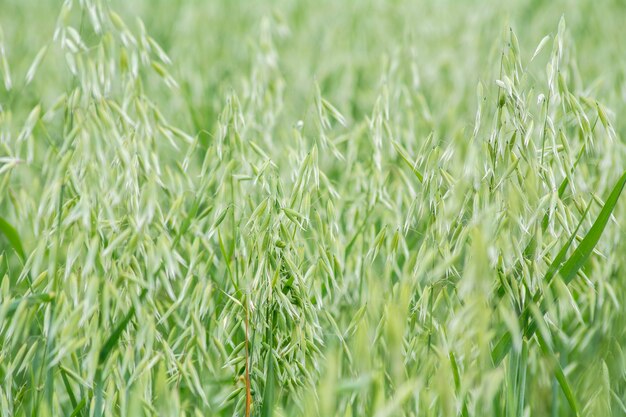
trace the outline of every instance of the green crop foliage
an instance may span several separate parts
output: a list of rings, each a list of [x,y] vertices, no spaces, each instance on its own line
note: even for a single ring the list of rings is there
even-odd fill
[[[154,416],[325,417],[626,416],[626,152],[626,59],[622,45],[626,9],[620,1],[501,1],[163,0],[1,0],[0,5],[0,417],[117,417]]]

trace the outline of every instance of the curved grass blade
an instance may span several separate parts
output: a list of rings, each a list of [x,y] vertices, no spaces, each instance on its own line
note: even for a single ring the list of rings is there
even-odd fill
[[[512,344],[512,337],[509,331],[503,334],[492,350],[491,355],[494,366],[498,366],[500,364],[511,348]]]
[[[16,252],[23,262],[26,258],[21,241],[19,235],[14,227],[4,219],[5,218],[0,217],[0,231],[5,235],[9,242]]]
[[[587,260],[598,242],[615,207],[626,183],[626,172],[624,172],[613,188],[600,213],[594,222],[591,228],[571,256],[563,264],[563,261],[569,248],[574,240],[579,229],[590,207],[591,202],[586,209],[577,227],[570,237],[567,242],[559,252],[549,267],[543,280],[549,284],[555,274],[560,273],[565,284],[570,283]],[[492,350],[492,359],[496,367],[502,360],[510,350],[512,343],[511,336],[507,331],[501,338]],[[527,337],[531,337],[535,333],[536,327],[535,323],[530,322],[525,332]],[[534,303],[539,303],[542,294],[538,293],[533,298]],[[528,314],[526,308],[523,314]]]
[[[13,314],[21,304],[23,302],[30,306],[39,304],[48,303],[53,301],[55,297],[55,293],[43,293],[41,294],[31,295],[15,300],[10,303],[7,311],[7,315]]]
[[[82,415],[82,410],[86,404],[86,400],[84,397],[79,404],[75,407],[70,417],[76,417]]]
[[[457,361],[453,351],[449,351],[449,357],[453,373],[455,388],[457,395],[461,395],[460,374]],[[465,397],[462,400],[462,404],[461,417],[468,417],[468,411],[467,406],[465,402]]]
[[[553,350],[549,343],[544,336],[542,331],[536,332],[538,341],[541,348],[551,361],[554,368],[555,376],[565,396],[568,403],[576,416],[579,416],[578,406],[573,391]],[[535,314],[537,320],[543,321],[540,326],[547,330],[548,327],[540,313]]]
[[[123,332],[126,328],[130,321],[134,318],[135,312],[135,308],[134,304],[133,304],[124,318],[114,330],[104,344],[101,349],[99,355],[99,364],[101,364],[106,360],[112,349],[117,343]],[[145,288],[139,296],[139,301],[142,301],[147,293]]]
[[[536,235],[533,235],[525,247],[523,253],[523,259],[529,259],[536,250],[537,248],[537,239]],[[562,198],[569,183],[569,178],[565,177],[559,186],[557,194],[558,198]],[[522,269],[522,259],[518,260],[513,268],[513,273],[517,278],[520,274]],[[549,216],[547,212],[543,216],[541,223],[541,231],[545,232],[547,229],[549,221]],[[505,287],[501,283],[498,288],[496,295],[500,298],[504,296],[505,292]],[[586,216],[586,211],[584,217]]]
[[[96,394],[95,410],[94,415],[98,417],[102,416],[103,389],[102,372],[102,367],[113,348],[117,343],[123,332],[135,315],[135,304],[132,305],[128,312],[103,345],[100,351],[98,359],[98,368],[94,379],[94,383]],[[141,302],[147,293],[147,289],[143,289],[139,297],[139,301]]]
[[[418,171],[414,165],[410,160],[407,151],[397,142],[392,140],[392,144],[394,148],[401,158],[405,163],[412,171],[421,184],[423,182],[423,175]]]
[[[594,199],[591,199],[586,208],[577,226],[571,235],[566,243],[561,249],[551,263],[544,277],[544,282],[549,285],[555,275],[560,269],[563,263],[568,251],[588,213]],[[541,293],[537,292],[534,297],[534,302],[539,302],[540,294]]]
[[[626,171],[615,185],[596,220],[589,231],[578,246],[574,252],[566,262],[560,269],[560,274],[567,285],[575,277],[577,273],[587,260],[597,244],[616,205],[626,183]]]
[[[563,261],[567,254],[567,252],[575,238],[594,200],[590,200],[577,226],[566,243],[561,249],[550,265],[544,277],[544,281],[549,285],[555,274],[559,271],[559,267],[563,264]],[[512,335],[507,331],[500,339],[492,351],[491,355],[495,366],[498,366],[507,354],[512,346]],[[535,323],[530,321],[526,329],[525,333],[529,338],[533,335],[536,329]],[[533,302],[538,303],[541,301],[541,292],[538,291],[533,298]],[[529,310],[525,308],[521,316],[524,323],[528,317]]]
[[[75,396],[68,379],[66,373],[62,367],[59,367],[62,380],[67,392],[70,402],[75,411],[78,407],[78,404]]]

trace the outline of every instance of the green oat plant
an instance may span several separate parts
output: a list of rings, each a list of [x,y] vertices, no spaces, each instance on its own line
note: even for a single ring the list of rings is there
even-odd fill
[[[0,416],[242,416],[375,416],[617,416],[626,414],[626,275],[625,210],[626,61],[617,47],[626,12],[617,2],[458,2],[358,1],[241,1],[187,2],[175,0],[69,0],[54,2],[6,0],[0,4]]]

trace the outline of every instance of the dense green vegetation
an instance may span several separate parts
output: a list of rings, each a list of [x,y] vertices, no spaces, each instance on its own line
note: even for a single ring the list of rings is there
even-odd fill
[[[3,0],[0,4],[0,416],[378,416],[617,416],[626,414],[626,197],[620,197],[626,181],[626,58],[620,45],[626,11],[620,1],[486,2],[436,1],[282,1],[70,0],[65,1]]]

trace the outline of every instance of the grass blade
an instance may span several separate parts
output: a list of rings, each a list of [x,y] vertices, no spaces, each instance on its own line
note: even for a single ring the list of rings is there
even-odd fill
[[[588,212],[591,205],[591,200],[587,207],[576,228],[566,243],[561,249],[551,264],[543,280],[549,284],[553,276],[558,272],[562,277],[564,282],[567,284],[573,280],[579,270],[587,260],[598,242],[618,201],[620,195],[626,183],[626,171],[617,182],[599,214],[588,233],[585,236],[572,255],[563,264],[562,261],[566,255],[567,251],[575,239],[577,233]],[[511,348],[512,340],[510,333],[506,332],[497,343],[492,350],[492,359],[496,367],[502,361]],[[526,331],[526,336],[529,337],[535,333],[536,327],[531,321]],[[541,298],[541,293],[538,292],[533,298],[534,303],[539,303]],[[528,311],[525,309],[523,315],[527,315]]]
[[[626,172],[625,172],[617,182],[605,203],[600,213],[591,228],[573,253],[560,270],[560,274],[566,284],[570,282],[575,277],[577,273],[587,260],[597,244],[616,205],[626,183]]]
[[[19,235],[14,227],[4,219],[5,218],[0,217],[0,230],[6,237],[11,245],[22,261],[24,261],[26,257],[23,248]]]
[[[68,379],[66,373],[62,367],[59,367],[62,379],[72,406],[75,411],[78,407],[78,404],[75,396]]]
[[[538,342],[543,351],[549,358],[554,368],[555,376],[571,408],[574,412],[576,416],[579,416],[578,407],[573,391],[555,354],[549,343],[544,336],[541,331],[536,332]],[[542,320],[541,327],[547,330],[548,326],[545,322],[541,314],[536,314],[536,320]]]
[[[397,142],[392,140],[392,144],[394,148],[401,158],[405,163],[412,171],[421,184],[423,182],[423,176],[416,168],[413,163],[409,159],[407,151]]]
[[[266,341],[270,346],[266,359],[266,376],[261,413],[261,417],[272,417],[274,409],[275,389],[274,360],[270,341],[273,336],[274,313],[270,313],[270,325],[267,330]]]
[[[461,396],[460,374],[457,361],[453,351],[450,351],[449,356],[453,373],[454,382],[457,395]],[[461,416],[464,417],[468,417],[468,411],[466,403],[463,397],[462,403],[462,407]]]
[[[10,303],[8,308],[7,315],[10,315],[14,313],[23,301],[30,306],[39,304],[48,303],[53,301],[55,297],[55,293],[45,293],[43,294],[38,294],[24,297],[20,299],[14,300]]]
[[[126,328],[130,321],[134,318],[135,312],[135,308],[134,304],[133,304],[126,315],[114,330],[106,341],[103,345],[100,351],[99,356],[99,364],[104,363],[113,348],[117,343],[123,332]],[[147,293],[145,288],[139,296],[139,301],[142,301]]]
[[[74,409],[72,413],[71,412],[70,417],[77,417],[81,415],[82,415],[82,410],[85,406],[86,404],[86,400],[84,397],[77,405]]]

